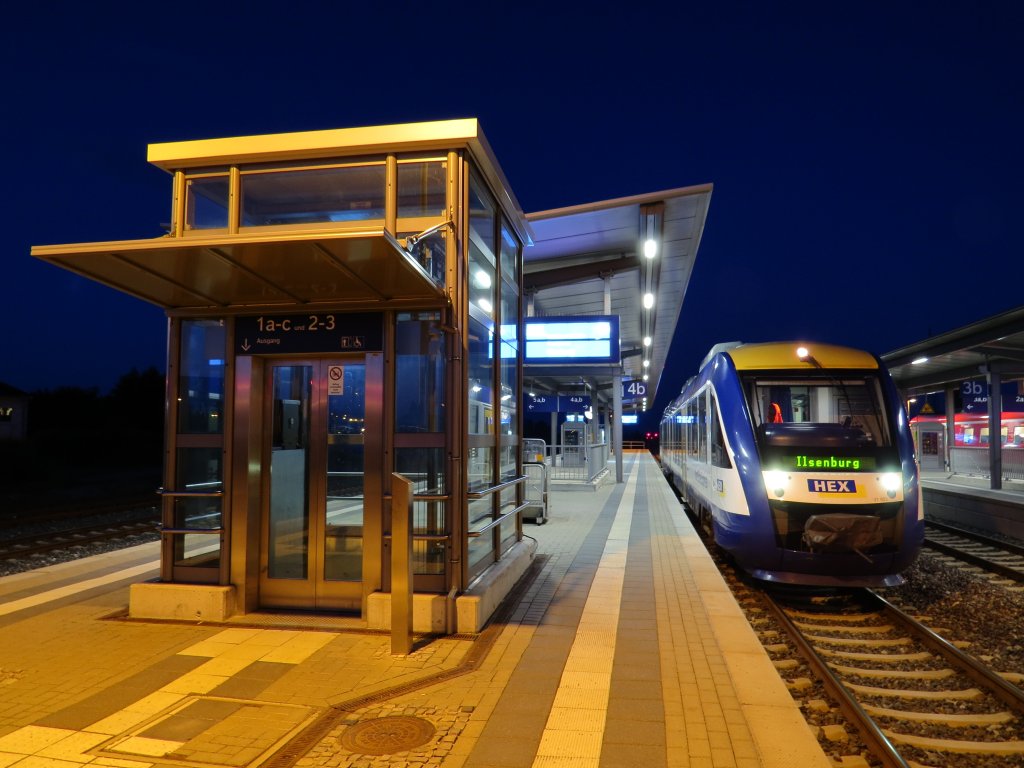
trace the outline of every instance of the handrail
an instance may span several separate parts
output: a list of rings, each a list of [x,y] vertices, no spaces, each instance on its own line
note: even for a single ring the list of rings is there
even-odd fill
[[[516,516],[532,505],[528,504],[523,504],[506,513],[500,515],[478,530],[466,533],[468,538],[476,538],[480,536],[501,523],[510,517]]]
[[[156,494],[162,497],[177,498],[221,498],[224,494],[223,490],[211,492],[191,491],[176,491],[158,488]]]
[[[158,526],[158,530],[161,535],[166,534],[172,535],[195,534],[225,534],[226,528],[177,528]]]
[[[490,487],[483,491],[467,493],[467,498],[471,500],[479,500],[487,497],[497,492],[524,482],[528,479],[526,475],[521,475]]]
[[[451,494],[413,494],[413,501],[451,501]],[[394,498],[392,494],[385,494],[381,497],[385,500],[390,501]]]

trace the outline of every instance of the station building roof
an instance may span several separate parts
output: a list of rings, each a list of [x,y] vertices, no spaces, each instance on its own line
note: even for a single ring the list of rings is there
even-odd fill
[[[270,227],[237,233],[193,231],[186,237],[167,236],[151,239],[32,247],[34,256],[170,310],[192,311],[325,304],[365,305],[384,300],[415,303],[444,300],[445,293],[394,236],[381,226],[365,225],[336,230],[268,231]],[[491,182],[508,220],[527,246],[531,239],[520,208],[476,118],[429,122],[152,144],[148,149],[148,161],[169,172],[224,168],[230,165],[259,163],[288,164],[387,153],[427,153],[466,148],[480,172]]]
[[[998,372],[1003,379],[1024,378],[1024,307],[1019,307],[880,355],[900,389],[908,395],[925,394],[972,379],[983,377],[987,371]]]
[[[705,184],[526,214],[533,233],[533,246],[524,251],[524,291],[535,315],[618,315],[623,377],[640,382],[646,372],[648,407],[653,405],[703,232],[713,185]],[[557,367],[528,364],[525,371],[527,386],[561,392],[585,382],[603,390],[599,399],[611,400],[612,372],[592,371],[580,366]],[[645,256],[645,242],[650,237],[655,243],[652,259]],[[653,307],[643,306],[646,292],[653,296]]]

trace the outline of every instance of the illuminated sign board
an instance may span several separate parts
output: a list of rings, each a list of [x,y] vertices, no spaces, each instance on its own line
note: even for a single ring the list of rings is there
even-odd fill
[[[311,312],[302,314],[242,316],[235,319],[235,354],[240,355],[371,351],[383,349],[383,313],[349,313]]]
[[[525,338],[525,362],[535,364],[583,363],[598,364],[611,364],[620,362],[619,341],[619,316],[562,316],[558,317],[524,318]]]
[[[621,418],[621,423],[625,425],[629,424],[634,425],[638,423],[638,416],[635,414],[623,414]]]
[[[875,470],[876,465],[875,458],[869,456],[865,457],[851,456],[815,456],[804,454],[798,454],[784,458],[788,464],[786,468],[796,470],[824,470],[842,472],[850,472]]]

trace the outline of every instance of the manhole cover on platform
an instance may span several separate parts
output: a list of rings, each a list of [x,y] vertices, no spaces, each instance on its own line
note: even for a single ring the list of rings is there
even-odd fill
[[[373,755],[386,755],[413,749],[429,742],[435,734],[435,727],[428,721],[421,718],[409,716],[389,716],[361,722],[346,729],[341,736],[341,744],[347,750],[354,753]]]

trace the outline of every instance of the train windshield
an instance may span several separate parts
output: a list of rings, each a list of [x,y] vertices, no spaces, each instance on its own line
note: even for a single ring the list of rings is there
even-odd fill
[[[803,449],[814,448],[830,449],[837,456],[859,454],[892,447],[892,436],[883,405],[878,377],[842,375],[832,378],[789,378],[774,376],[752,378],[745,380],[745,389],[759,444],[763,452],[802,456]]]

